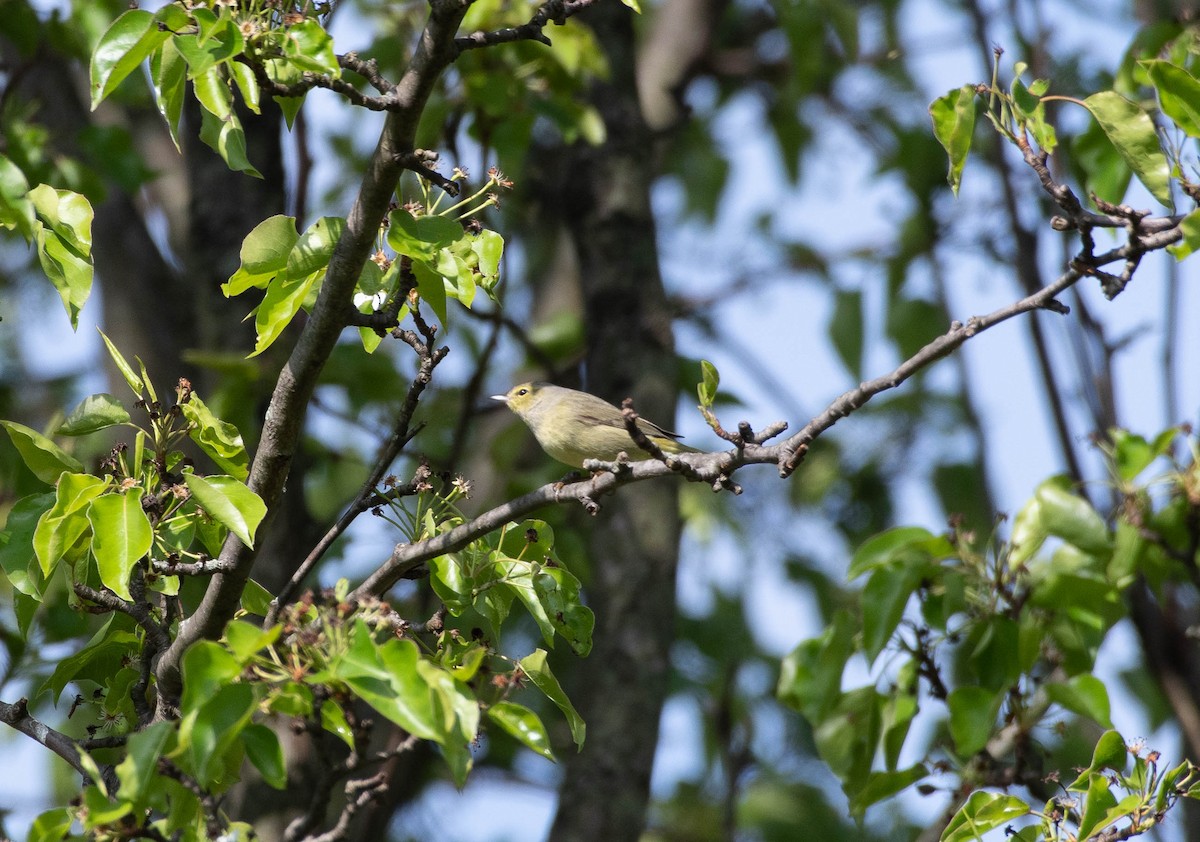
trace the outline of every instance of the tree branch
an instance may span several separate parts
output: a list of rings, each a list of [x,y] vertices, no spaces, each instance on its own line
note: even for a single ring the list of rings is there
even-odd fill
[[[301,436],[306,412],[321,370],[346,323],[346,308],[365,261],[369,258],[402,170],[401,158],[413,151],[421,113],[439,75],[458,54],[452,42],[467,8],[467,3],[434,2],[410,64],[392,92],[398,107],[389,113],[355,200],[347,216],[347,225],[333,252],[319,295],[273,391],[247,485],[265,501],[268,511],[264,531],[278,504]],[[238,607],[257,554],[230,534],[219,558],[232,568],[214,575],[201,603],[193,615],[181,624],[177,637],[157,663],[159,694],[158,717],[174,716],[182,690],[181,663],[184,652],[197,640],[217,638]]]
[[[973,317],[965,323],[954,322],[949,331],[931,342],[891,372],[861,384],[833,401],[828,408],[786,441],[769,447],[749,441],[733,451],[676,455],[671,458],[687,464],[697,480],[723,487],[733,472],[748,464],[778,464],[781,478],[789,476],[799,464],[810,443],[840,420],[865,405],[873,396],[895,388],[926,367],[954,351],[971,338],[1015,316],[1040,309],[1063,310],[1055,297],[1079,281],[1084,275],[1072,268],[1050,285],[1029,296],[981,317]],[[355,590],[354,597],[381,596],[395,583],[423,563],[444,553],[456,551],[508,522],[552,503],[574,500],[585,503],[630,483],[675,473],[669,465],[652,459],[623,465],[619,470],[594,474],[591,478],[567,485],[554,482],[490,510],[449,531],[415,544],[397,544],[390,557]]]
[[[31,738],[63,759],[84,778],[90,780],[90,774],[83,764],[77,744],[72,738],[53,729],[30,716],[28,710],[28,700],[23,698],[14,704],[0,703],[0,721]],[[115,792],[119,784],[113,767],[104,765],[101,769],[104,784],[110,792]]]
[[[513,27],[508,27],[486,32],[479,31],[455,38],[455,46],[459,51],[463,51],[523,40],[533,40],[549,46],[551,42],[543,30],[548,23],[552,22],[558,25],[564,24],[566,19],[593,4],[597,0],[547,0],[526,23]]]

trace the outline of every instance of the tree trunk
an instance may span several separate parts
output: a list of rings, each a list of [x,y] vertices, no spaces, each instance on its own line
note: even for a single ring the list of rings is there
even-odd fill
[[[666,696],[675,607],[675,576],[680,528],[676,484],[666,481],[625,487],[618,496],[603,501],[591,542],[595,574],[586,594],[597,615],[595,646],[571,693],[589,727],[583,751],[568,757],[551,839],[561,842],[638,839],[644,827],[660,714]],[[636,394],[639,413],[669,422],[676,393],[675,363],[670,317],[659,271],[649,192],[653,178],[650,134],[641,118],[635,81],[634,39],[629,11],[616,3],[591,9],[584,21],[595,30],[613,71],[610,79],[593,87],[590,98],[606,120],[608,138],[600,147],[577,145],[566,152],[557,185],[560,204],[577,254],[587,329],[587,389],[616,402]]]

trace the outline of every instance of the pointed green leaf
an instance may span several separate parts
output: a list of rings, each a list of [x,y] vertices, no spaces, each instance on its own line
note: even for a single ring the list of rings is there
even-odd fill
[[[87,397],[80,402],[55,432],[60,435],[78,436],[88,434],[114,426],[130,423],[131,419],[128,413],[115,397],[105,392]]]
[[[574,741],[577,747],[582,748],[586,733],[586,725],[568,698],[547,664],[547,654],[545,650],[538,649],[518,662],[523,671],[540,691],[563,712],[566,718]]]
[[[140,812],[146,809],[151,786],[159,777],[158,762],[173,732],[172,722],[156,722],[141,731],[131,734],[127,743],[126,756],[115,769],[120,784],[119,795],[133,804],[133,812]]]
[[[9,511],[3,530],[0,534],[0,567],[15,590],[40,602],[44,577],[39,565],[34,563],[37,558],[34,543],[37,526],[43,515],[53,507],[56,499],[56,492],[44,492],[20,498]]]
[[[711,408],[717,396],[720,380],[719,373],[715,365],[707,360],[701,360],[701,381],[698,385],[697,389],[700,405],[704,408]]]
[[[548,735],[543,724],[537,714],[525,706],[507,701],[501,701],[488,708],[487,715],[491,720],[524,745],[547,759],[554,761],[555,759],[550,748]]]
[[[49,439],[36,431],[15,422],[7,421],[0,421],[25,464],[35,476],[44,482],[53,484],[64,471],[78,473],[83,471],[82,464]]]
[[[240,481],[231,476],[215,476],[201,477],[185,469],[184,480],[196,502],[212,517],[231,531],[248,547],[253,547],[254,534],[266,513],[266,507],[261,498]]]
[[[256,342],[255,349],[249,356],[256,356],[266,350],[285,330],[324,277],[324,269],[303,277],[294,278],[282,273],[270,281],[263,299],[255,312]]]
[[[242,739],[245,744],[247,756],[268,785],[278,790],[286,788],[288,780],[286,765],[282,747],[278,738],[274,731],[262,724],[249,724],[242,730]]]
[[[88,510],[88,519],[92,528],[91,545],[101,580],[105,586],[127,601],[132,598],[129,591],[130,576],[136,564],[149,552],[153,542],[153,530],[135,489],[127,493],[112,493],[101,495],[92,501]]]
[[[103,332],[98,329],[111,358],[131,390],[140,397],[145,389],[145,385],[140,377],[133,369],[109,338]]]
[[[341,69],[334,51],[334,40],[323,28],[317,20],[309,18],[287,28],[283,51],[288,60],[301,70],[320,74],[340,79]]]
[[[102,494],[107,486],[105,480],[86,474],[65,472],[60,475],[55,494],[55,504],[40,517],[34,533],[33,544],[44,577],[48,578],[54,567],[91,527],[86,512],[91,502]]]
[[[90,65],[91,97],[93,110],[133,71],[160,45],[170,37],[170,33],[159,29],[152,12],[134,9],[122,14],[112,23],[101,37],[92,55]]]
[[[985,747],[995,727],[996,717],[1004,695],[979,686],[963,686],[952,691],[946,701],[950,716],[949,727],[959,757],[966,759]]]
[[[286,263],[287,275],[294,278],[301,278],[326,269],[338,241],[346,227],[346,221],[339,217],[322,217],[312,224],[296,242],[288,254]]]
[[[1151,81],[1157,92],[1162,111],[1182,130],[1191,138],[1200,138],[1200,82],[1184,68],[1163,60],[1139,62],[1147,70]]]
[[[168,41],[152,54],[150,64],[151,79],[157,108],[167,124],[171,138],[177,150],[181,149],[178,135],[183,105],[186,96],[187,64],[172,41]]]
[[[984,837],[989,832],[1005,826],[1015,820],[1030,813],[1032,809],[1021,799],[1013,796],[979,790],[972,793],[965,804],[961,807],[944,829],[940,838],[941,842],[976,842]]]
[[[221,468],[240,481],[248,476],[249,459],[241,435],[236,426],[217,418],[198,396],[193,393],[187,402],[181,405],[182,414],[192,425],[188,436]]]
[[[235,113],[230,113],[228,117],[223,119],[212,113],[205,107],[201,112],[202,123],[200,133],[201,140],[220,155],[231,170],[244,173],[257,178],[262,178],[261,173],[248,161],[245,133]]]
[[[946,94],[933,102],[929,108],[935,135],[948,154],[949,159],[948,182],[956,196],[960,186],[963,169],[971,146],[976,115],[975,86],[968,84]]]
[[[1156,129],[1150,117],[1140,106],[1114,91],[1103,91],[1086,98],[1083,103],[1093,115],[1117,151],[1143,184],[1158,201],[1167,206],[1171,204],[1169,180],[1170,169],[1167,159],[1160,146]]]
[[[1101,726],[1109,729],[1113,727],[1110,718],[1110,703],[1107,689],[1102,681],[1088,672],[1071,677],[1066,683],[1054,682],[1045,685],[1048,697],[1069,711],[1091,719]]]
[[[227,684],[241,674],[243,667],[242,663],[224,648],[213,641],[197,641],[184,655],[182,668],[184,681],[184,691],[182,699],[182,711],[186,714],[197,710],[223,686]]]

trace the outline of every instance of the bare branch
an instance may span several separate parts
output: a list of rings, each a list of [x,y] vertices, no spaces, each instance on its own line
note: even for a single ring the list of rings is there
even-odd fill
[[[12,705],[0,701],[0,721],[38,742],[63,759],[84,778],[90,780],[90,773],[83,765],[77,744],[72,738],[53,729],[30,716],[28,709],[28,699],[22,698]],[[110,792],[115,792],[119,784],[113,766],[105,766],[100,769],[105,785]]]
[[[875,395],[894,388],[982,332],[1017,315],[1040,309],[1061,309],[1055,297],[1079,281],[1083,274],[1072,268],[1048,287],[983,317],[975,317],[964,323],[954,322],[948,332],[929,343],[890,373],[867,382],[837,398],[825,411],[784,442],[769,447],[750,441],[734,451],[671,456],[673,460],[686,463],[689,476],[725,488],[733,472],[746,464],[777,464],[782,478],[794,472],[810,442],[841,419],[863,406]],[[381,596],[396,582],[425,562],[447,552],[453,552],[501,526],[546,505],[571,500],[580,502],[593,511],[596,499],[624,485],[675,472],[666,464],[652,459],[624,464],[572,484],[552,483],[492,509],[451,530],[415,544],[397,544],[390,557],[355,590],[353,597]]]

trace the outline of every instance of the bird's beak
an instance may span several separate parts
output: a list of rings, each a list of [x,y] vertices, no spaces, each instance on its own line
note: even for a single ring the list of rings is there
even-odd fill
[[[490,399],[507,403],[508,399],[507,395],[494,395],[489,397]]]

